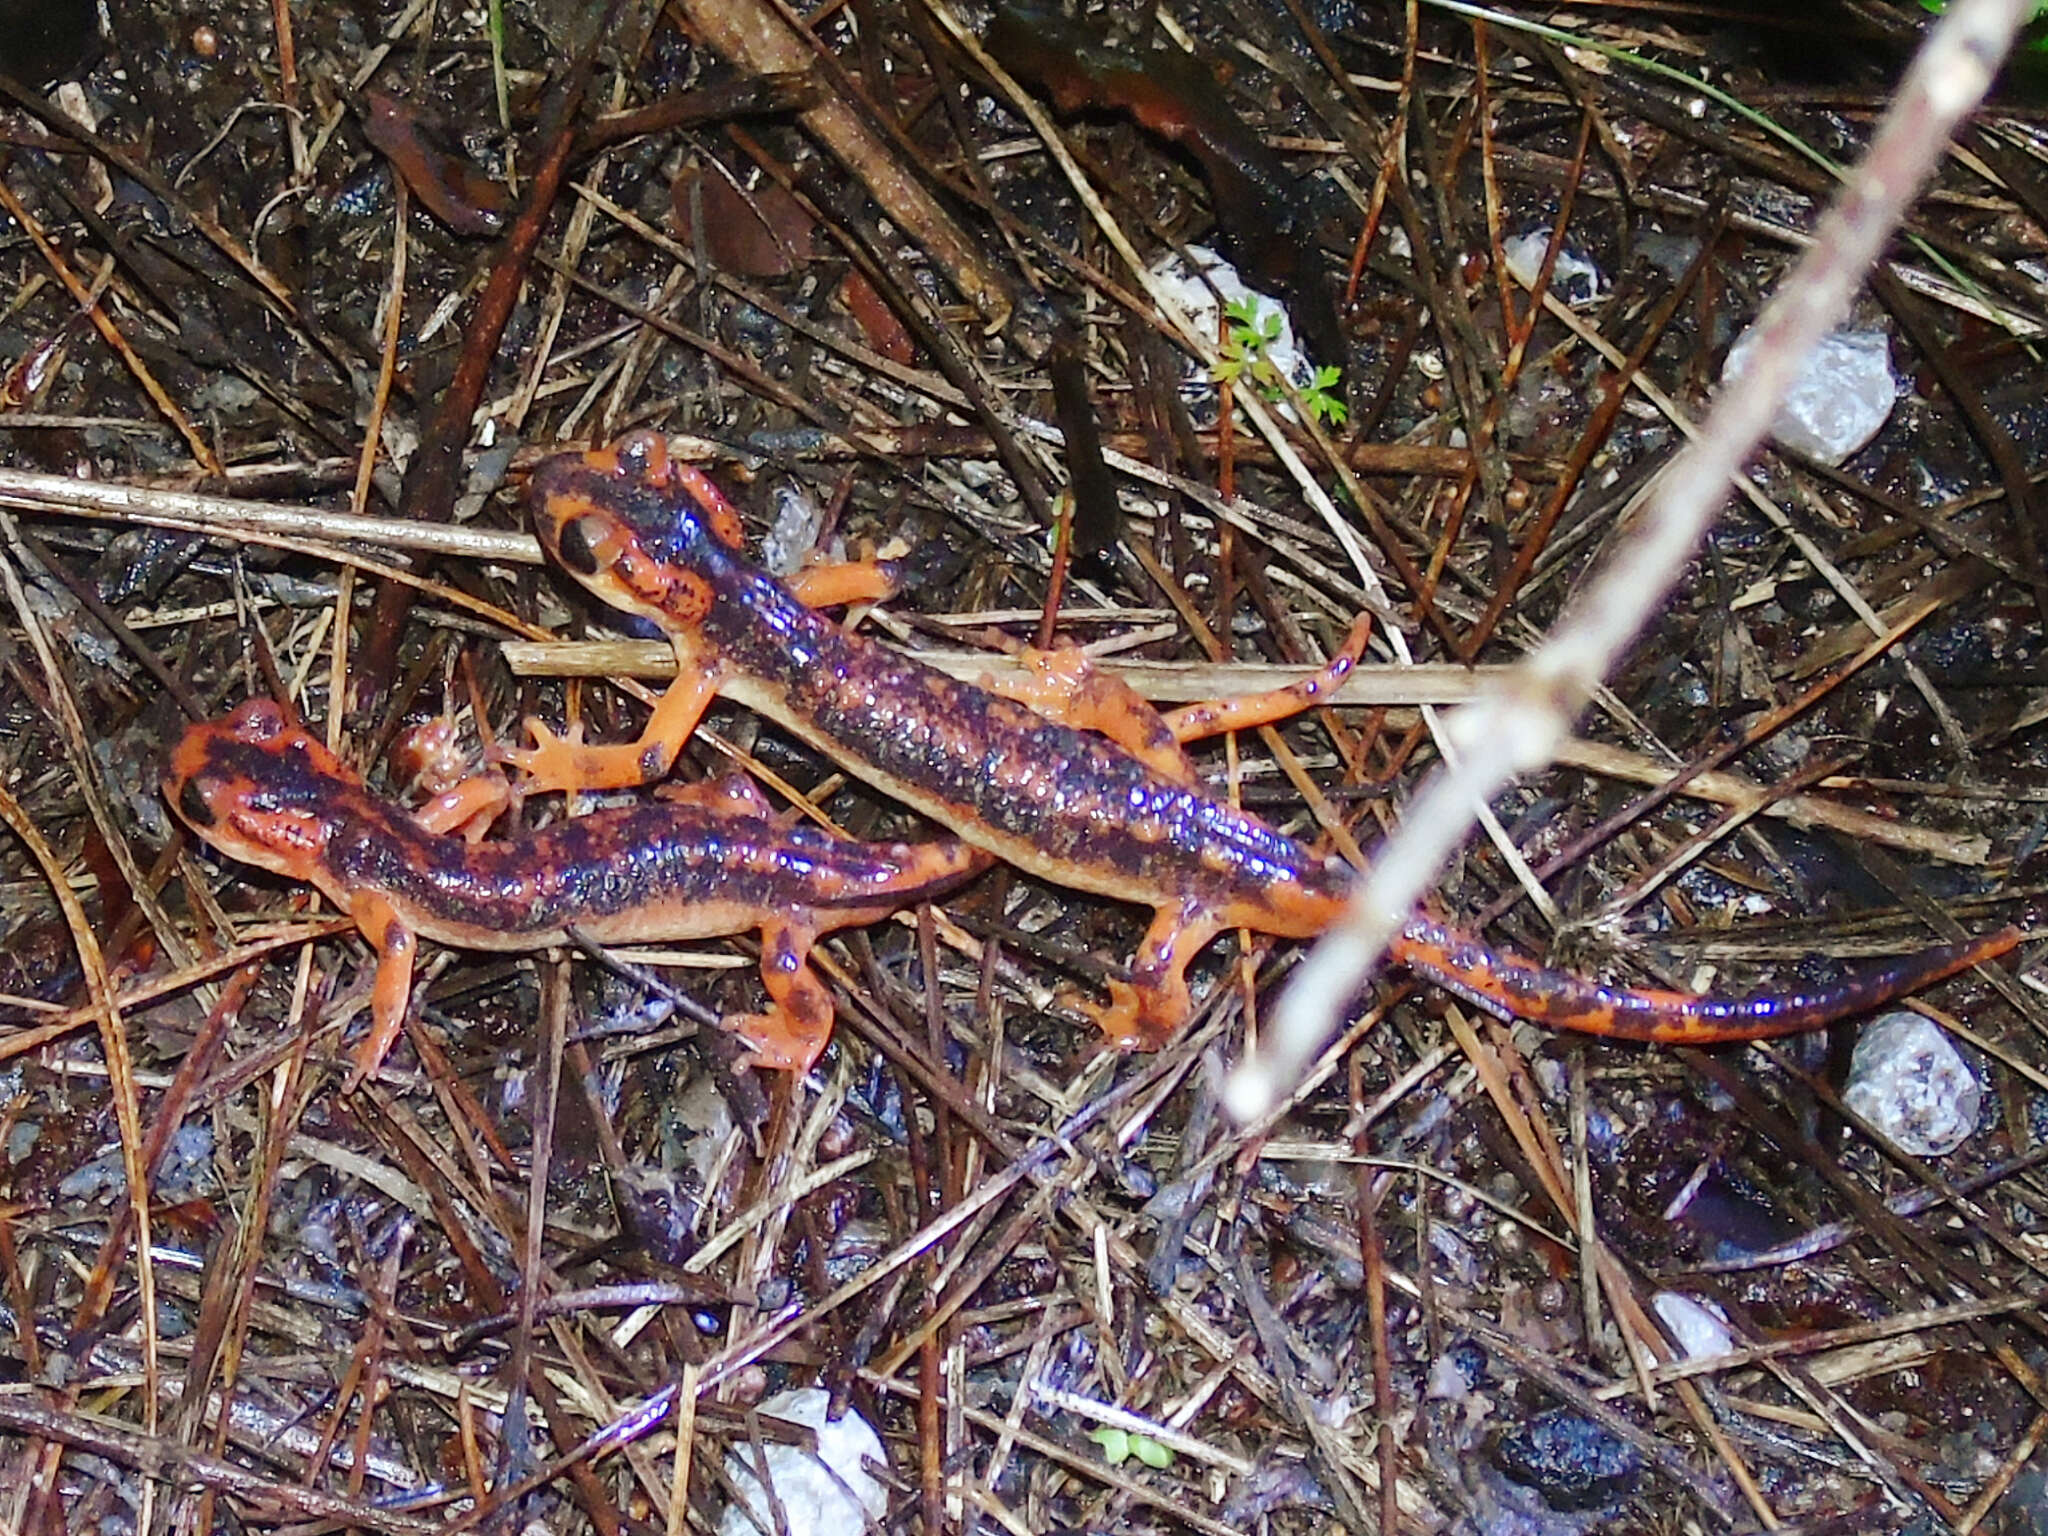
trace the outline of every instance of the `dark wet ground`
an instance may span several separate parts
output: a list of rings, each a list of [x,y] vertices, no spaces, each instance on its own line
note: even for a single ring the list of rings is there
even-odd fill
[[[1329,651],[1363,599],[1343,548],[1236,411],[1222,430],[1114,249],[1023,118],[925,9],[864,2],[810,17],[833,63],[790,89],[805,103],[865,97],[874,153],[935,193],[962,267],[775,108],[576,148],[495,337],[480,320],[562,128],[735,83],[703,31],[745,11],[511,7],[499,83],[480,18],[321,5],[293,15],[288,75],[270,7],[125,6],[105,39],[80,7],[31,7],[8,27],[0,473],[224,497],[194,535],[65,513],[52,484],[10,478],[0,743],[5,789],[78,890],[119,989],[185,980],[121,1010],[141,1131],[160,1138],[151,1185],[157,1361],[147,1363],[108,1055],[89,1018],[33,1012],[87,1002],[70,932],[28,854],[9,843],[0,1228],[0,1441],[9,1529],[427,1527],[533,1477],[510,1517],[550,1530],[659,1530],[674,1489],[671,1428],[648,1422],[569,1470],[554,1460],[684,1381],[702,1388],[687,1500],[714,1525],[741,1407],[776,1387],[823,1383],[876,1420],[891,1446],[890,1528],[1324,1530],[1376,1520],[1391,1467],[1403,1530],[1550,1533],[1730,1528],[2026,1532],[2040,1528],[2042,1015],[2027,956],[1930,992],[1983,1090],[1978,1127],[1954,1152],[1915,1161],[1880,1151],[1833,1108],[1856,1030],[1704,1055],[1497,1029],[1427,988],[1381,987],[1385,1017],[1264,1142],[1229,1128],[1212,1090],[1244,1045],[1244,989],[1225,943],[1196,966],[1197,1027],[1158,1057],[1105,1059],[1078,1002],[1130,962],[1138,914],[997,871],[914,924],[882,923],[831,946],[840,1036],[808,1082],[749,1073],[706,1019],[759,1006],[749,945],[694,944],[673,1005],[594,963],[452,953],[423,972],[424,1023],[362,1092],[339,1091],[371,968],[349,936],[251,951],[254,923],[316,918],[303,889],[181,842],[154,786],[184,720],[282,685],[381,790],[402,727],[448,714],[468,756],[574,704],[592,740],[629,738],[640,703],[507,664],[511,620],[574,636],[606,622],[575,590],[509,552],[436,558],[317,519],[291,541],[230,523],[247,501],[348,513],[372,420],[379,446],[356,511],[512,531],[536,456],[649,426],[690,438],[758,541],[907,544],[913,587],[882,616],[891,639],[991,655],[1032,641],[1056,571],[1064,635],[1122,658],[1309,662]],[[1693,415],[1824,191],[1825,174],[1715,103],[1503,30],[1431,16],[1409,64],[1398,7],[1254,5],[1169,16],[1206,47],[1194,72],[1139,15],[1011,19],[1007,66],[1040,93],[1142,257],[1200,238],[1282,293],[1311,351],[1343,362],[1345,507],[1420,661],[1510,662],[1549,624],[1680,434],[1642,391],[1609,410],[1623,357]],[[1614,750],[1532,778],[1495,807],[1561,915],[1543,919],[1482,841],[1444,877],[1438,903],[1500,943],[1623,981],[1779,989],[2036,912],[2044,820],[2039,327],[2048,310],[2038,99],[2019,78],[1973,129],[1854,323],[1887,333],[1901,398],[1878,437],[1833,469],[1772,456],[1758,475],[1773,515],[1734,507],[1580,732]],[[1809,12],[1776,31],[1617,7],[1602,36],[1699,73],[1832,157],[1854,155],[1921,11],[1885,6]],[[1245,801],[1306,840],[1305,777],[1369,850],[1435,755],[1408,702],[1320,716],[1240,746]],[[754,765],[865,837],[930,831],[738,707],[718,705],[681,776]],[[1606,357],[1549,316],[1518,349],[1492,251],[1555,224],[1569,194],[1568,246],[1601,274],[1577,317]],[[1714,1303],[1757,1359],[1674,1384],[1648,1316],[1667,1291]],[[1728,765],[1739,781],[1647,808],[1590,851],[1579,834],[1812,689],[1809,703]],[[1091,479],[1047,444],[1056,357],[1109,448],[1156,473]],[[1105,1460],[1091,1401],[1185,1436],[1163,1467]],[[1070,480],[1116,492],[1081,509],[1070,563],[1044,521]],[[29,223],[130,350],[87,323]],[[1853,598],[1901,637],[1869,664]],[[545,1071],[547,997],[568,1040],[558,1091]],[[581,30],[599,36],[579,104],[564,104]],[[387,334],[400,189],[405,176],[403,295]],[[1405,171],[1382,180],[1381,143],[1405,109]],[[1224,483],[1246,510],[1219,541],[1210,493]],[[869,1159],[812,1190],[807,1172],[853,1152]],[[1757,785],[1772,811],[1715,823]]]

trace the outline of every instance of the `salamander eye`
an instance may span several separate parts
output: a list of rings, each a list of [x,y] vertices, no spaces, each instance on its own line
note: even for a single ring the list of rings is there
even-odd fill
[[[668,446],[665,436],[651,430],[641,430],[627,434],[614,445],[618,463],[628,476],[639,479],[659,480],[665,477],[668,465]]]
[[[284,726],[282,713],[272,700],[258,696],[246,700],[228,719],[236,739],[261,744],[274,738]]]
[[[179,809],[188,822],[196,828],[209,828],[215,824],[216,817],[195,779],[187,779],[180,789],[178,796]]]
[[[597,545],[602,536],[602,527],[593,518],[575,518],[560,527],[557,543],[561,560],[576,574],[587,577],[597,573],[601,566],[597,551]]]

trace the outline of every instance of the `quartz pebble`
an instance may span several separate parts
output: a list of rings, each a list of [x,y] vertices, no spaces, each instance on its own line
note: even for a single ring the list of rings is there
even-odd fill
[[[1942,1030],[1918,1013],[1898,1010],[1880,1017],[1864,1031],[1854,1051],[1843,1103],[1908,1153],[1921,1157],[1943,1156],[1956,1149],[1977,1129],[1981,1091],[1974,1074]]]
[[[1886,423],[1897,399],[1897,383],[1892,371],[1888,336],[1876,331],[1836,331],[1824,337],[1807,360],[1772,422],[1771,434],[1782,445],[1827,465],[1838,465],[1869,442]],[[1751,328],[1731,346],[1722,371],[1723,388],[1732,387],[1747,373],[1757,332]]]
[[[825,508],[804,489],[792,483],[777,487],[773,497],[774,519],[761,544],[761,562],[772,574],[786,578],[797,573],[816,543],[824,518]]]
[[[1718,1306],[1686,1294],[1666,1291],[1657,1293],[1652,1300],[1652,1306],[1683,1352],[1683,1358],[1689,1361],[1729,1354],[1736,1347],[1726,1316]]]
[[[1316,369],[1299,345],[1285,307],[1276,299],[1245,284],[1235,268],[1216,252],[1198,244],[1184,247],[1193,267],[1172,251],[1153,264],[1152,274],[1184,311],[1196,330],[1213,339],[1219,332],[1219,294],[1224,305],[1248,305],[1257,330],[1274,338],[1262,348],[1262,357],[1301,391],[1312,387]],[[1205,404],[1215,396],[1215,383],[1203,373],[1183,383],[1183,396]],[[1281,414],[1292,417],[1291,408],[1281,407]]]
[[[804,1388],[776,1394],[760,1402],[758,1413],[814,1429],[819,1449],[815,1455],[791,1444],[763,1441],[766,1471],[791,1536],[852,1536],[887,1511],[886,1489],[864,1463],[887,1465],[882,1442],[873,1427],[851,1408],[837,1421],[826,1418],[831,1395],[820,1388]],[[756,1474],[755,1452],[750,1442],[737,1443],[726,1455],[725,1467],[742,1498],[726,1508],[718,1525],[719,1536],[753,1536],[777,1530],[769,1499]]]
[[[1551,273],[1551,290],[1567,305],[1576,307],[1588,304],[1597,299],[1605,286],[1605,279],[1596,264],[1569,246],[1559,251]],[[1503,256],[1510,275],[1525,288],[1533,288],[1551,239],[1549,229],[1537,229],[1518,236],[1507,237],[1502,243]]]

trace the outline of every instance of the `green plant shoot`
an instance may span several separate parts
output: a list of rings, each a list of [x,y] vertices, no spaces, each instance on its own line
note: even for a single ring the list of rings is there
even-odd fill
[[[1270,352],[1281,336],[1282,316],[1278,310],[1253,298],[1231,299],[1225,306],[1226,332],[1213,374],[1217,382],[1252,388],[1267,402],[1279,404],[1287,397],[1279,368],[1270,359]],[[1316,368],[1309,383],[1297,390],[1304,406],[1316,420],[1330,426],[1342,426],[1349,414],[1340,390],[1341,369],[1325,364]]]

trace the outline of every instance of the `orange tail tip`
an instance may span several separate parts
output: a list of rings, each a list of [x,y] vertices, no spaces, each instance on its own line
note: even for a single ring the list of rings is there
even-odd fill
[[[1700,1045],[1748,1041],[1802,1033],[1868,1010],[2012,950],[2025,935],[2014,926],[1962,943],[1931,948],[1812,991],[1730,998],[1605,985],[1492,951],[1475,938],[1420,918],[1411,921],[1391,949],[1392,957],[1417,974],[1494,1014],[1530,1020],[1553,1028],[1632,1041]]]

